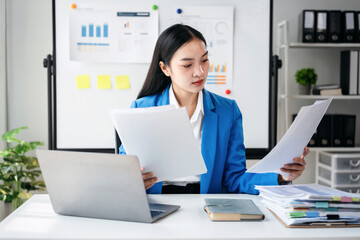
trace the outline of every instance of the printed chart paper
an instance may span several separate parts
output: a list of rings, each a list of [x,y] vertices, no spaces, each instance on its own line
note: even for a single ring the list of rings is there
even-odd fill
[[[221,6],[214,7],[212,6],[190,7],[186,6],[187,7],[179,7],[175,8],[182,10],[181,14],[176,14],[174,17],[174,22],[189,25],[202,33],[207,43],[207,49],[209,52],[210,67],[206,83],[206,89],[223,96],[226,89],[232,90],[233,72],[233,41],[234,35],[233,31],[234,27],[234,8],[230,6],[219,7]]]
[[[153,51],[158,35],[159,23],[157,11],[152,9],[150,5],[98,4],[85,4],[79,3],[76,9],[69,8],[70,14],[70,60],[86,62],[113,63],[150,63]]]

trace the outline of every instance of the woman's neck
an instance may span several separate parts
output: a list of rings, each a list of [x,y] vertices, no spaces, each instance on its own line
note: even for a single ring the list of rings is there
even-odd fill
[[[194,93],[183,91],[182,90],[177,88],[173,85],[173,89],[175,97],[180,107],[186,107],[189,117],[190,119],[193,114],[195,110],[197,105],[198,97],[199,93]]]
[[[194,93],[188,92],[178,88],[174,85],[172,85],[173,91],[175,95],[175,97],[180,107],[185,107],[193,105],[195,105],[196,107],[197,103],[198,93]]]

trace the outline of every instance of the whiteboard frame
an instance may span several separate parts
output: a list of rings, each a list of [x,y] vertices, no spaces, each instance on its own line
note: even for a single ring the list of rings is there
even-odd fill
[[[246,155],[247,159],[261,159],[276,145],[277,111],[277,79],[274,78],[272,73],[274,68],[273,66],[272,39],[273,34],[272,30],[273,20],[273,0],[269,0],[269,6],[270,15],[269,24],[269,74],[268,72],[269,80],[269,93],[268,108],[269,112],[268,117],[268,148],[246,148]],[[49,133],[49,149],[56,150],[76,151],[93,152],[115,153],[115,150],[119,142],[114,140],[115,144],[114,148],[57,148],[57,117],[56,74],[56,0],[52,0],[52,16],[53,25],[53,44],[52,67],[53,70],[52,79],[48,79],[49,89],[51,89],[49,99],[49,124],[52,130]],[[116,139],[117,135],[114,129],[114,139]]]

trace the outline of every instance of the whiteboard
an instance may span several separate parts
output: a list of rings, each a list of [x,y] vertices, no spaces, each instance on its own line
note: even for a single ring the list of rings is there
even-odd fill
[[[270,146],[270,132],[273,127],[269,125],[270,90],[271,28],[270,24],[272,5],[271,0],[200,0],[196,1],[190,0],[177,1],[173,0],[158,0],[154,1],[142,0],[134,0],[130,1],[122,0],[54,0],[54,23],[54,53],[55,71],[54,75],[55,89],[55,122],[54,126],[55,144],[55,149],[95,149],[102,150],[115,149],[114,127],[108,113],[108,109],[121,108],[128,108],[137,95],[143,83],[150,63],[134,62],[130,63],[78,61],[71,60],[70,52],[71,4],[75,3],[77,6],[97,4],[105,7],[123,4],[136,8],[137,6],[151,9],[154,4],[157,8],[159,33],[176,22],[176,10],[194,7],[200,9],[208,7],[233,7],[233,13],[233,45],[231,84],[231,94],[225,94],[226,86],[213,90],[218,94],[235,100],[242,111],[245,143],[246,149],[257,149],[268,150]],[[108,89],[96,89],[98,75],[110,75],[112,85],[116,85],[114,76],[128,76],[131,88],[119,90],[114,88]],[[76,76],[89,75],[91,87],[85,90],[77,90]],[[212,86],[205,85],[208,90],[213,91]]]

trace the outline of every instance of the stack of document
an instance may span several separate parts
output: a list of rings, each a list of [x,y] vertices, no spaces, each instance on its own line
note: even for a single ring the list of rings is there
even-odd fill
[[[265,186],[255,186],[260,191],[260,195],[265,206],[271,210],[287,227],[306,226],[336,226],[340,225],[347,226],[360,226],[360,194],[353,194],[315,184],[306,184],[302,185]]]

